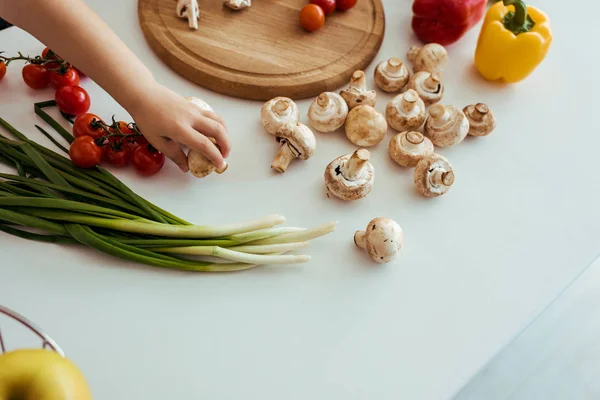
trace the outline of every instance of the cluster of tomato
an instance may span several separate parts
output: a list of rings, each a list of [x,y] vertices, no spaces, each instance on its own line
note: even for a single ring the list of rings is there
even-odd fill
[[[305,6],[300,13],[300,25],[306,30],[310,32],[317,30],[323,26],[325,22],[325,16],[336,10],[341,11],[345,11],[354,7],[358,0],[310,0],[310,4]]]

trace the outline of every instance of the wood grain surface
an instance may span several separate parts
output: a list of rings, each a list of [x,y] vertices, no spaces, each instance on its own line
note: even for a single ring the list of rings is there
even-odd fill
[[[352,71],[366,68],[376,56],[384,37],[385,17],[381,0],[360,0],[354,8],[345,12],[335,12],[327,16],[325,24],[320,30],[310,33],[303,30],[299,23],[299,13],[309,0],[254,0],[251,8],[240,11],[233,11],[223,7],[221,0],[199,0],[200,16],[198,31],[190,29],[186,20],[178,18],[175,13],[176,0],[139,0],[138,11],[141,27],[153,51],[172,69],[187,79],[213,91],[236,97],[255,100],[267,100],[276,96],[287,96],[294,99],[313,97],[326,90],[335,90],[347,84]]]

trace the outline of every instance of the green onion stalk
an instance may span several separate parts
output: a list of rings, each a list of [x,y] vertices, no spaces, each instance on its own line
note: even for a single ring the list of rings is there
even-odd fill
[[[286,221],[282,215],[271,215],[244,222],[211,226],[192,224],[159,207],[138,195],[108,171],[98,166],[92,169],[81,169],[72,164],[68,158],[35,142],[0,117],[0,125],[12,138],[0,134],[0,162],[14,169],[14,173],[0,173],[0,231],[28,240],[50,243],[85,246],[121,259],[156,267],[192,271],[221,272],[245,270],[261,265],[304,263],[311,259],[308,255],[286,254],[306,248],[312,240],[332,232],[337,224],[330,223],[311,229],[279,226]],[[68,153],[67,146],[73,139],[71,133],[45,112],[43,108],[55,106],[53,101],[35,103],[34,111],[68,143],[66,147],[40,126],[35,126],[60,150]]]

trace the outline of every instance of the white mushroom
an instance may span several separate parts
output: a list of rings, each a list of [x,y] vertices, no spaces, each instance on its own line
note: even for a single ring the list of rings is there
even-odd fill
[[[443,96],[444,88],[440,74],[436,72],[432,74],[428,72],[422,71],[412,76],[408,84],[408,88],[416,91],[426,106],[439,102]]]
[[[345,124],[348,113],[348,107],[346,102],[339,94],[332,92],[324,92],[319,95],[311,104],[309,108],[308,115],[311,126],[315,129],[321,132],[330,132],[336,130]]]
[[[413,72],[416,73],[422,71],[431,72],[429,73],[439,72],[441,73],[448,61],[448,53],[444,47],[435,43],[431,43],[422,47],[412,46],[407,53],[407,59],[413,63]]]
[[[370,147],[379,143],[384,137],[387,131],[387,123],[384,116],[372,107],[367,105],[362,105],[354,108],[349,113],[345,123],[345,130],[347,138],[354,144],[361,147]]]
[[[366,250],[371,259],[379,264],[388,263],[394,260],[397,254],[403,247],[404,234],[402,228],[394,220],[379,217],[370,221],[365,231],[356,231],[354,235],[354,243],[360,248]]]
[[[361,199],[371,192],[374,180],[374,169],[371,163],[369,163],[370,154],[368,150],[364,149],[360,149],[351,154],[347,154],[339,157],[332,161],[326,168],[324,176],[325,183],[328,195],[330,194],[340,199],[349,201]]]
[[[427,137],[430,138],[434,145],[440,147],[447,147],[455,145],[463,141],[469,131],[469,121],[463,112],[459,109],[453,106],[447,105],[435,104],[429,109],[429,113],[424,126],[424,132]]]
[[[362,105],[368,105],[374,107],[376,103],[376,92],[373,90],[367,90],[366,85],[366,77],[364,71],[356,70],[351,77],[350,83],[348,88],[341,91],[340,94],[347,103],[350,110],[357,106]]]
[[[272,163],[271,168],[280,173],[284,173],[292,160],[296,158],[306,160],[312,156],[316,147],[316,140],[314,135],[308,127],[300,122],[294,121],[280,127],[276,133],[277,139],[281,144],[281,147]]]
[[[265,128],[270,134],[275,135],[278,129],[282,126],[290,122],[294,122],[299,120],[299,111],[295,102],[289,98],[285,97],[276,97],[263,104],[261,111],[261,119]]]
[[[398,165],[405,167],[415,167],[422,158],[429,155],[434,154],[434,145],[428,138],[423,136],[420,132],[412,131],[400,133],[394,136],[389,143],[388,150],[390,156]]]
[[[403,89],[408,83],[410,75],[407,69],[400,58],[390,58],[389,60],[379,63],[375,69],[374,76],[377,87],[386,92],[397,92]]]
[[[185,97],[185,99],[198,107],[203,110],[207,111],[214,112],[213,108],[207,103],[203,100],[199,98],[191,96],[187,96],[189,97]]]
[[[494,114],[488,107],[488,106],[482,103],[477,103],[479,104],[466,106],[463,111],[469,121],[470,128],[468,134],[474,136],[486,136],[494,130],[496,125]]]
[[[227,7],[233,10],[237,11],[251,6],[251,0],[224,0],[223,4]]]
[[[392,99],[386,106],[386,119],[389,125],[394,129],[400,132],[417,129],[422,125],[426,117],[426,108],[424,103],[415,90],[410,89]]]
[[[198,5],[197,0],[178,0],[176,8],[176,13],[179,18],[187,18],[189,27],[196,30],[198,29],[199,9]]]
[[[418,192],[427,197],[436,197],[445,194],[453,184],[455,178],[453,169],[446,158],[437,154],[433,154],[422,158],[415,167],[414,176],[414,182]]]

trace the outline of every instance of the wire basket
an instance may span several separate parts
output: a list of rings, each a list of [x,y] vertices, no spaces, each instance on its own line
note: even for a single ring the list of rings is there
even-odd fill
[[[32,332],[42,340],[42,348],[52,350],[65,358],[65,354],[55,341],[35,324],[16,312],[6,307],[0,305],[0,316],[4,315],[15,320],[23,326]],[[2,325],[0,319],[0,354],[5,354],[6,349],[2,334]]]

